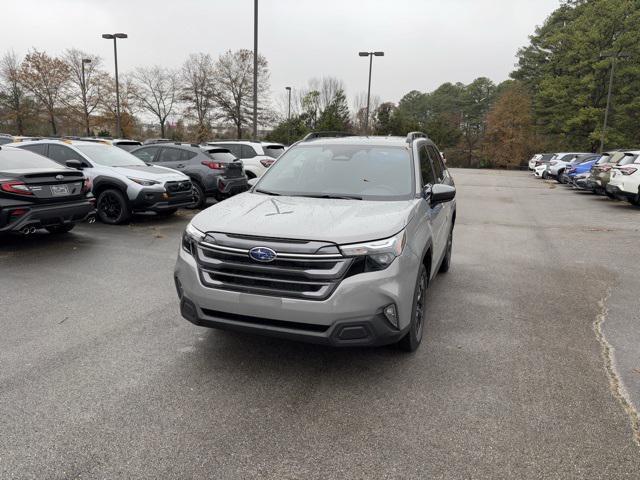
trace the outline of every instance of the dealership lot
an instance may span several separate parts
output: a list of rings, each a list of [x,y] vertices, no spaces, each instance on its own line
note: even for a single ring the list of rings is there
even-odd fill
[[[436,278],[430,290],[424,346],[412,356],[393,349],[335,349],[197,328],[180,318],[172,275],[180,234],[193,212],[181,211],[169,218],[139,217],[129,226],[82,225],[66,236],[42,235],[4,240],[0,247],[2,274],[0,363],[0,478],[203,478],[384,478],[637,478],[640,462],[635,436],[640,439],[630,402],[640,405],[639,313],[640,271],[637,260],[640,208],[593,195],[572,192],[553,182],[536,181],[526,172],[452,170],[458,189],[458,213],[452,271]]]

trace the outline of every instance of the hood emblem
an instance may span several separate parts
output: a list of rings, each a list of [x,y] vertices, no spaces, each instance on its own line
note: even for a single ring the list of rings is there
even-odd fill
[[[64,175],[59,174],[55,176],[55,179],[58,180],[62,180],[64,179]]]
[[[255,247],[249,250],[249,257],[256,261],[265,263],[274,261],[277,257],[277,253],[273,250],[267,247]]]

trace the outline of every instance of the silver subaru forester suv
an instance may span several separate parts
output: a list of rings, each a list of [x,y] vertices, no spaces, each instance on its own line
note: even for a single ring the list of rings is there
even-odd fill
[[[412,132],[406,137],[369,137],[315,138],[297,143],[281,156],[251,190],[214,205],[195,216],[185,230],[175,269],[175,279],[182,315],[195,325],[263,334],[337,346],[398,344],[405,350],[414,351],[422,340],[425,317],[425,292],[435,273],[449,270],[456,211],[454,183],[435,145],[421,132]]]

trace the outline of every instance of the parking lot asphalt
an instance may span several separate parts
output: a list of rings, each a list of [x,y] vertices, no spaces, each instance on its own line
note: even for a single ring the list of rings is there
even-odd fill
[[[171,276],[181,231],[192,214],[185,210],[170,218],[137,218],[130,226],[82,225],[66,236],[39,235],[0,240],[0,478],[449,478],[590,478],[639,478],[640,451],[634,406],[640,404],[639,313],[640,271],[637,260],[640,209],[535,179],[525,172],[452,170],[459,192],[452,269],[431,284],[424,343],[416,354],[405,354],[393,348],[338,349],[198,328],[181,319]]]

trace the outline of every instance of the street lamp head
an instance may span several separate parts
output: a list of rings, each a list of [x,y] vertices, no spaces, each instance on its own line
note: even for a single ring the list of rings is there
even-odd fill
[[[359,52],[359,56],[364,57],[369,56],[369,52]]]
[[[384,52],[380,51],[377,51],[372,53],[376,56],[384,56]]]
[[[114,35],[110,34],[102,34],[102,38],[105,39],[113,39],[114,37]]]
[[[87,58],[83,58],[82,61],[83,64],[87,64],[92,62],[92,60]]]
[[[284,90],[291,91],[291,87],[288,86],[284,88],[286,89]]]
[[[116,38],[123,39],[128,38],[128,35],[124,33],[116,33],[115,36]]]

